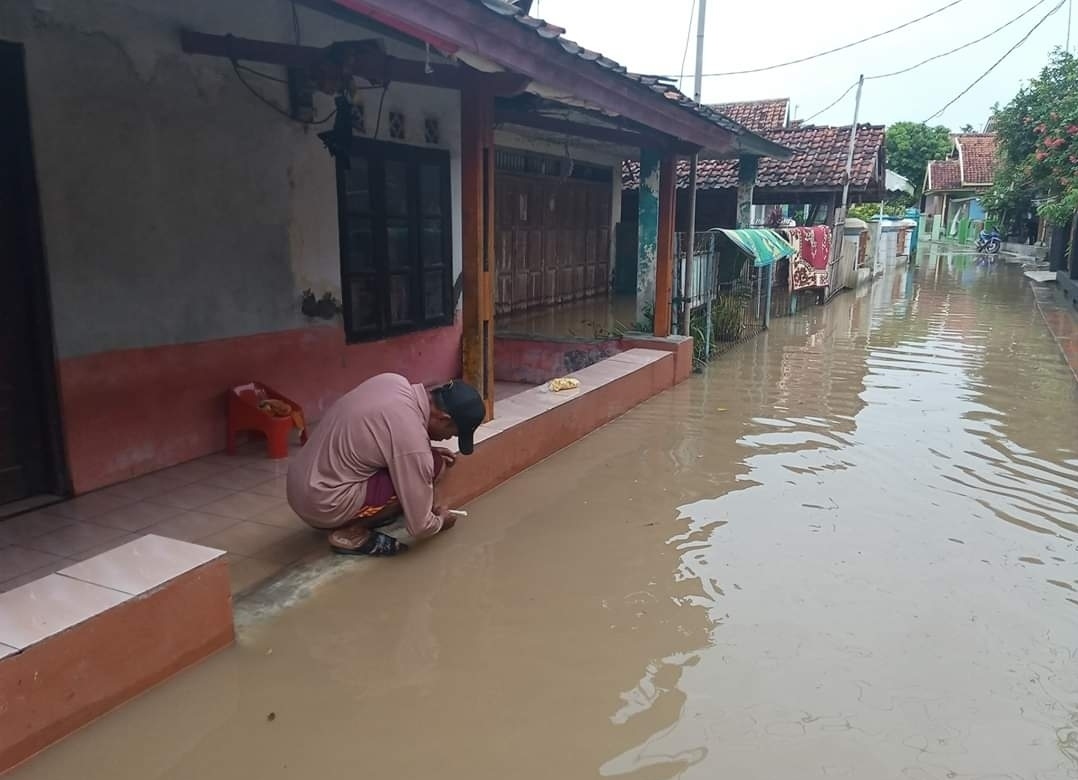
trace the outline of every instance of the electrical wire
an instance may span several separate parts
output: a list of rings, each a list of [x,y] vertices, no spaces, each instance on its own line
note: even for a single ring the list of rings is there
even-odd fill
[[[1061,0],[1043,17],[1020,39],[1012,46],[983,73],[940,109],[924,120],[925,124],[943,113],[987,76],[1012,53],[1026,42],[1041,25],[1062,8],[1067,0]]]
[[[684,49],[680,67],[681,76],[679,78],[679,90],[684,91],[682,87],[682,81],[685,77],[684,73],[688,50],[690,45],[692,31],[696,8],[696,0],[692,0],[689,22],[687,29]]]
[[[865,81],[879,80],[905,74],[917,69],[929,63],[951,55],[984,41],[998,34],[1016,23],[1036,9],[1044,4],[1048,0],[1039,0],[1016,16],[1003,23],[984,35],[949,50],[924,59],[914,64],[895,71],[865,76]],[[844,99],[856,85],[856,80],[834,101],[801,122],[807,123],[832,108]]]
[[[820,115],[831,109],[844,99],[857,85],[860,81],[855,81],[837,98],[831,103],[824,108],[804,119],[800,120],[801,124],[807,124]]]
[[[299,17],[296,2],[296,0],[291,0],[291,12],[294,36],[294,44],[299,45],[301,41],[301,31]]]
[[[706,77],[716,77],[751,74],[782,68],[806,62],[855,47],[862,44],[885,36],[937,15],[959,4],[965,0],[950,0],[952,1],[930,12],[891,28],[858,40],[822,52],[792,60],[767,66],[733,71],[701,74]],[[683,78],[689,74],[682,73],[675,78]]]
[[[940,54],[934,55],[906,68],[888,73],[875,75],[866,77],[866,81],[886,78],[907,73],[928,63],[950,55],[981,42],[997,34],[1020,20],[1048,0],[1039,0],[1017,16],[1004,23],[988,33],[974,40]]]
[[[248,91],[260,101],[272,109],[286,118],[304,125],[319,125],[324,124],[334,118],[336,114],[336,108],[323,118],[310,120],[302,120],[295,117],[290,113],[265,96],[251,85],[243,76],[243,70],[251,70],[245,66],[241,66],[235,60],[231,60],[231,64],[238,79]]]
[[[234,67],[238,69],[264,79],[281,84],[288,84],[288,80],[268,74],[238,63],[234,63]]]
[[[389,85],[387,82],[383,87],[379,102],[378,112],[376,118],[375,131],[372,137],[373,139],[377,140],[379,132],[384,102]]]

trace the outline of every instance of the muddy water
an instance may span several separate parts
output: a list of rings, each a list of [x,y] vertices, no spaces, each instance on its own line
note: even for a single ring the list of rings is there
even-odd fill
[[[970,258],[925,257],[917,273],[894,272],[863,293],[844,293],[829,306],[774,323],[770,332],[727,353],[711,370],[642,407],[478,501],[456,531],[395,562],[362,562],[283,615],[245,630],[240,644],[61,744],[13,775],[18,780],[69,778],[515,778],[949,778],[1074,778],[1078,769],[1078,393],[1015,270],[977,267]]]

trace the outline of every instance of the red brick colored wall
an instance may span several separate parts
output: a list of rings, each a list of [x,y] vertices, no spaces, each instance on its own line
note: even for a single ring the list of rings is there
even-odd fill
[[[330,403],[366,378],[382,372],[398,372],[418,383],[434,383],[458,376],[461,368],[460,339],[460,324],[428,330],[376,342],[346,345],[340,328],[328,327],[309,328],[204,342],[107,352],[59,361],[62,415],[68,464],[75,493],[81,493],[220,450],[225,446],[225,390],[231,386],[253,380],[264,382],[302,405],[309,420],[317,420]]]

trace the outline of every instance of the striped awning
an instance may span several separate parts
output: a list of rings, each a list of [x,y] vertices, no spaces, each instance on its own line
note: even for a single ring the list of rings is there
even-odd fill
[[[773,264],[776,260],[795,255],[798,250],[771,229],[720,229],[739,249],[753,258],[755,266],[759,267]]]

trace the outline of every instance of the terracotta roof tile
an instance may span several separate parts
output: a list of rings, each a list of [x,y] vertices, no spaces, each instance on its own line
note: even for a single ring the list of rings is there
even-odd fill
[[[842,187],[849,141],[850,127],[807,126],[787,128],[761,133],[771,140],[795,150],[794,156],[788,160],[760,158],[756,181],[756,187],[794,190]],[[853,189],[866,189],[873,184],[879,156],[884,140],[884,126],[860,125],[857,135],[850,184]],[[737,187],[737,160],[701,160],[698,167],[698,185],[700,189],[719,189]],[[629,161],[623,168],[623,186],[630,189],[638,188],[639,165]],[[681,162],[678,168],[680,188],[688,187],[688,162]]]
[[[997,165],[998,144],[996,134],[972,133],[970,134],[959,134],[954,137],[961,163],[961,182],[963,186],[987,185],[992,183]]]
[[[754,132],[766,131],[786,127],[789,108],[789,98],[774,99],[715,104],[713,108]]]
[[[962,184],[961,166],[958,160],[938,160],[929,162],[927,174],[925,191],[929,192],[960,189]]]

